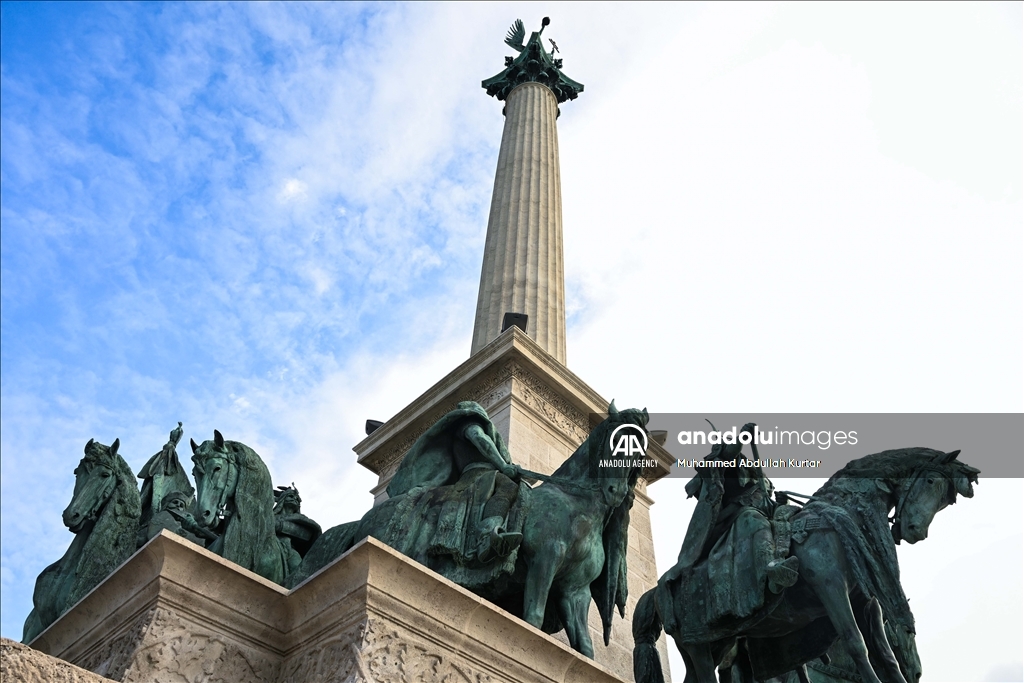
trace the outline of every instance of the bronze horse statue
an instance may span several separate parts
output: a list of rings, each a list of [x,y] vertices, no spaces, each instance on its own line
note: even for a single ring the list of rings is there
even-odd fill
[[[719,683],[858,683],[862,680],[857,667],[847,652],[845,645],[837,640],[824,655],[791,672],[762,681],[757,681],[751,668],[744,641],[738,638],[731,651],[725,655],[718,667]],[[884,625],[886,640],[891,648],[901,672],[908,683],[918,683],[923,674],[914,633],[886,619]],[[874,647],[875,640],[867,639],[867,644],[872,665],[878,668],[883,654]]]
[[[701,622],[695,588],[699,583],[706,592],[710,579],[699,566],[689,573],[680,572],[678,565],[661,578],[657,587],[641,596],[634,615],[634,672],[637,683],[662,683],[661,670],[654,644],[663,629],[673,637],[687,667],[685,683],[716,683],[715,671],[740,637],[744,641],[756,680],[765,680],[794,671],[806,677],[805,664],[821,657],[838,638],[864,683],[881,683],[879,671],[889,683],[908,683],[884,632],[882,613],[891,623],[890,628],[914,633],[913,617],[901,586],[895,545],[904,539],[913,544],[926,538],[933,515],[956,501],[957,494],[971,498],[980,471],[957,460],[958,451],[947,453],[923,447],[885,451],[852,461],[830,479],[788,520],[794,532],[791,552],[800,560],[798,581],[778,595],[766,599],[763,609],[747,618],[719,623]],[[916,649],[905,654],[908,661],[916,660]],[[906,670],[920,672],[920,662]]]
[[[826,658],[811,661],[806,664],[808,678],[811,683],[847,683],[861,680],[855,663],[850,657],[842,643],[837,641],[829,650]],[[893,626],[893,622],[885,621],[885,630],[886,640],[892,649],[901,672],[908,683],[918,683],[922,675],[921,662],[917,651],[915,634],[898,625]],[[878,669],[881,653],[876,652],[868,642],[871,664]],[[787,677],[780,678],[779,683],[799,683],[796,672]]]
[[[85,454],[75,471],[76,480],[72,499],[63,513],[63,523],[76,536],[62,558],[44,569],[37,579],[33,596],[34,607],[24,625],[23,642],[29,643],[131,556],[136,548],[136,537],[141,509],[140,497],[132,470],[118,453],[119,443],[119,438],[109,447],[91,440],[85,446]]]
[[[607,645],[614,608],[623,613],[627,592],[625,579],[629,515],[640,470],[633,467],[606,467],[597,476],[599,460],[610,458],[609,438],[616,427],[629,423],[644,431],[648,420],[647,410],[617,410],[612,402],[608,416],[551,476],[527,474],[544,480],[534,488],[522,483],[520,491],[522,542],[517,552],[507,557],[508,573],[498,572],[504,561],[497,561],[481,569],[487,580],[467,581],[468,573],[448,556],[432,553],[429,539],[435,530],[424,528],[436,523],[438,506],[442,505],[449,485],[424,490],[416,488],[374,506],[359,520],[328,529],[315,543],[287,584],[297,585],[370,535],[551,634],[565,628],[571,647],[590,658],[594,652],[587,624],[591,600],[596,600],[604,627],[604,637]]]
[[[284,582],[287,572],[286,555],[275,533],[274,490],[268,469],[256,452],[242,443],[225,440],[219,431],[215,430],[213,439],[198,445],[191,440],[194,466],[193,473],[197,491],[196,510],[197,522],[219,536],[208,545],[208,549],[241,566],[279,584]]]

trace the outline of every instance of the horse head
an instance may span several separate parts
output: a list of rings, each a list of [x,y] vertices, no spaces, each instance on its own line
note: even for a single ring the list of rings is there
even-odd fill
[[[897,543],[903,538],[912,544],[927,538],[929,527],[936,513],[955,502],[958,494],[973,498],[973,483],[977,483],[979,470],[957,460],[960,450],[947,453],[932,451],[930,457],[916,467],[902,487],[897,504],[892,533]]]
[[[603,461],[617,462],[637,457],[645,457],[649,441],[649,435],[646,428],[649,418],[647,409],[640,410],[636,409],[617,410],[613,399],[608,408],[608,417],[592,432],[590,446],[591,464]],[[635,486],[641,468],[616,464],[609,468],[597,468],[602,481],[601,491],[605,504],[611,507],[617,507]]]
[[[200,522],[209,528],[216,529],[222,519],[231,513],[240,473],[240,469],[236,450],[228,448],[220,431],[214,430],[214,440],[208,440],[199,445],[192,440],[193,459],[194,464],[193,473],[197,491],[197,500],[196,507]]]
[[[225,558],[276,582],[282,582],[285,573],[281,547],[275,535],[273,487],[268,469],[256,452],[240,442],[225,441],[220,432],[215,430],[213,440],[197,445],[192,441],[194,468],[193,472],[197,491],[197,511],[202,524],[220,533],[222,542],[218,552]]]
[[[902,674],[908,683],[918,683],[922,675],[922,667],[916,644],[916,637],[914,632],[892,621],[888,620],[883,623],[886,638],[892,649]]]
[[[76,480],[73,496],[71,501],[63,513],[63,522],[75,535],[95,521],[113,494],[123,473],[120,469],[127,469],[127,465],[119,466],[124,462],[117,454],[120,439],[115,440],[112,445],[107,446],[90,439],[84,450],[85,455],[74,472]],[[130,470],[128,474],[134,483]]]

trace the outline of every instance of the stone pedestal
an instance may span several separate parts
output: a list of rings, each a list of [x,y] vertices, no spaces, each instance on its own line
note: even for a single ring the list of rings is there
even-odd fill
[[[290,592],[164,530],[33,642],[32,647],[115,681],[156,683],[210,683],[503,682],[617,683],[621,679],[561,643],[370,538]],[[87,683],[102,680],[96,677],[66,680]]]
[[[579,446],[606,411],[609,403],[528,336],[514,326],[463,363],[355,447],[359,462],[381,477],[373,492],[376,504],[386,499],[385,490],[406,452],[420,435],[461,401],[474,400],[483,406],[506,441],[514,462],[527,469],[550,475]],[[667,473],[675,459],[659,445],[651,441],[648,454],[662,462],[664,469],[637,484],[635,502],[630,514],[628,596],[625,619],[614,618],[610,647],[605,647],[596,606],[590,611],[590,627],[597,661],[625,680],[632,680],[632,649],[631,616],[638,597],[658,583],[650,521],[651,498],[646,495],[646,485]],[[668,672],[664,636],[659,644],[667,680]]]

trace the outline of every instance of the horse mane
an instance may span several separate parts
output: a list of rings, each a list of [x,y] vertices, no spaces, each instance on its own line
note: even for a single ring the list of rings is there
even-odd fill
[[[117,482],[111,496],[88,535],[76,566],[64,569],[77,572],[77,578],[63,609],[69,608],[88,593],[134,553],[141,510],[141,500],[134,473],[122,457],[116,454],[111,458],[107,446],[104,453],[96,448],[89,448],[83,461],[106,465],[114,470]]]
[[[255,451],[240,442],[226,441],[225,446],[233,456],[238,470],[238,478],[234,496],[234,511],[224,533],[223,557],[280,584],[283,579],[283,565],[278,568],[265,567],[268,555],[279,558],[278,542],[275,534],[274,499],[272,480],[266,465]]]
[[[977,483],[980,471],[954,458],[945,463],[949,454],[931,448],[911,447],[912,448],[894,449],[866,456],[851,461],[831,477],[816,493],[814,497],[835,495],[837,491],[837,483],[843,479],[857,478],[882,480],[898,488],[902,481],[909,478],[922,468],[933,469],[943,474],[951,483],[947,496],[947,504],[955,504],[957,494],[973,497],[973,483]]]

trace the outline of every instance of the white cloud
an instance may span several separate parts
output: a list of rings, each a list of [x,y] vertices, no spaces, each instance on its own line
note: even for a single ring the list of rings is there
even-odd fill
[[[298,179],[291,178],[286,181],[278,195],[279,199],[286,201],[291,201],[303,199],[307,196],[307,185]]]

